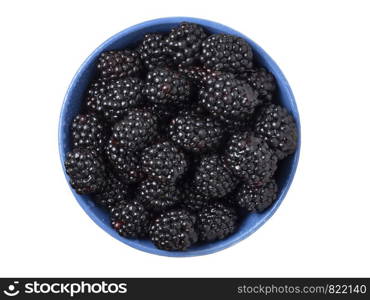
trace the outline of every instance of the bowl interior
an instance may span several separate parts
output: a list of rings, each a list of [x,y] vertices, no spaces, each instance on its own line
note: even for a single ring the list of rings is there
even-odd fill
[[[67,152],[71,150],[70,135],[70,126],[73,119],[80,111],[89,83],[95,76],[97,72],[96,65],[96,59],[102,51],[121,49],[134,46],[148,32],[167,32],[182,21],[194,22],[203,26],[211,33],[227,33],[242,37],[252,46],[256,59],[260,65],[265,67],[274,74],[278,87],[277,98],[281,105],[287,108],[293,115],[297,123],[299,133],[298,150],[280,163],[277,175],[277,181],[279,188],[278,198],[272,206],[263,213],[250,214],[244,219],[236,233],[224,240],[199,246],[195,246],[184,252],[170,252],[157,249],[151,242],[144,240],[127,239],[120,236],[111,228],[107,212],[95,205],[89,196],[78,195],[72,188],[73,194],[81,206],[97,225],[115,238],[135,248],[151,253],[169,256],[190,256],[207,254],[215,252],[230,246],[250,235],[272,216],[284,198],[292,181],[298,163],[300,139],[300,128],[298,112],[293,95],[288,83],[276,63],[255,43],[237,31],[220,24],[205,20],[190,18],[180,17],[176,18],[163,18],[142,23],[129,28],[115,35],[100,46],[90,55],[77,72],[67,92],[62,109],[59,127],[59,143],[60,157],[63,162]]]

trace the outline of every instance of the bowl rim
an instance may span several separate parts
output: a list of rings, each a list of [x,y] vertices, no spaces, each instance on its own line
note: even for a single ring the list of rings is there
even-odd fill
[[[58,144],[60,160],[67,183],[75,198],[79,204],[86,213],[100,228],[113,237],[131,247],[145,252],[162,256],[175,257],[190,257],[211,254],[225,249],[234,245],[250,236],[275,214],[276,211],[284,199],[291,185],[296,172],[300,155],[301,141],[301,127],[299,114],[296,102],[291,88],[287,80],[279,67],[273,59],[257,44],[252,40],[243,34],[225,25],[212,21],[204,19],[189,17],[164,17],[145,21],[129,27],[115,34],[106,40],[95,49],[84,61],[78,69],[69,85],[63,101],[59,118],[58,129]],[[118,236],[114,230],[106,224],[91,211],[91,206],[79,195],[73,190],[69,184],[69,178],[65,171],[64,162],[65,157],[64,152],[64,147],[63,130],[65,127],[65,121],[64,117],[67,105],[71,101],[70,96],[72,92],[78,84],[78,80],[80,76],[89,65],[94,62],[96,56],[113,43],[131,33],[157,25],[182,22],[192,22],[201,25],[214,28],[220,31],[239,36],[248,42],[256,52],[268,62],[270,72],[272,69],[280,88],[285,90],[287,96],[290,103],[292,113],[296,122],[298,135],[297,148],[291,163],[292,165],[285,184],[281,190],[278,198],[269,209],[263,218],[259,220],[251,227],[239,234],[234,234],[222,243],[218,243],[206,248],[183,251],[167,251],[158,249],[154,247],[149,247],[134,240],[125,238]]]

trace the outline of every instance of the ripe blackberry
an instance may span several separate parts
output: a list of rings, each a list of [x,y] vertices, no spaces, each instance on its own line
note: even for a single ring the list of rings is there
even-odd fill
[[[103,191],[95,195],[94,196],[94,201],[98,204],[106,208],[110,209],[118,203],[128,203],[129,199],[129,188],[127,184],[121,181],[111,172],[107,177],[105,186]]]
[[[197,220],[196,227],[198,231],[199,237],[199,241],[207,242],[211,242],[223,239],[234,233],[237,225],[237,215],[234,209],[225,206],[219,203],[217,203],[206,207],[199,211],[197,215]]]
[[[249,118],[254,113],[255,109],[259,103],[258,101],[256,92],[246,83],[240,80],[234,78],[234,75],[226,74],[216,74],[207,77],[205,84],[201,88],[199,92],[199,101],[210,113],[216,117],[222,116],[228,119],[244,120]]]
[[[202,116],[191,112],[183,112],[171,121],[169,128],[169,134],[173,142],[174,142],[186,150],[196,152],[203,152],[211,149],[217,146],[220,142],[223,136],[223,131],[220,123],[212,118],[206,116]]]
[[[156,33],[150,33],[145,35],[142,41],[138,47],[138,52],[145,67],[149,70],[154,69],[158,67],[163,67],[167,66],[171,64],[171,60],[168,56],[168,50],[162,34]]]
[[[102,112],[105,118],[110,121],[114,122],[122,118],[127,110],[128,109],[137,107],[142,104],[143,100],[142,93],[142,89],[143,85],[142,81],[137,78],[116,78],[118,79],[113,79],[108,82],[106,88],[106,92],[100,96],[100,99],[102,108]]]
[[[260,114],[257,118],[254,130],[256,135],[265,140],[268,144],[275,152],[279,159],[282,159],[294,152],[297,146],[297,128],[293,116],[284,108],[275,104],[271,104],[262,108]]]
[[[159,68],[154,70],[147,73],[145,85],[143,89],[143,93],[149,101],[160,104],[176,105],[180,105],[189,101],[190,96],[191,92],[191,88],[190,84],[183,75],[177,72],[162,68],[163,69]]]
[[[216,155],[208,155],[201,158],[199,165],[196,170],[194,176],[193,185],[196,191],[204,196],[208,199],[215,198],[221,198],[225,196],[232,191],[236,187],[237,181],[233,175],[225,165],[220,157]]]
[[[105,166],[102,159],[95,150],[83,148],[75,148],[67,154],[65,162],[64,161],[66,172],[70,178],[70,182],[71,186],[75,189],[77,193],[82,194],[91,194],[99,192],[103,190],[105,183]]]
[[[172,207],[178,203],[180,199],[180,195],[179,191],[175,185],[171,182],[161,182],[148,179],[141,182],[138,188],[137,197],[138,201],[144,204],[146,208],[152,211],[159,212],[166,210]]]
[[[270,179],[264,186],[258,187],[253,186],[243,183],[238,188],[236,193],[234,197],[230,197],[230,201],[235,205],[241,208],[245,211],[250,213],[257,212],[262,212],[272,204],[276,200],[278,187],[274,179]]]
[[[106,140],[106,133],[104,127],[102,123],[99,119],[96,114],[92,113],[87,113],[89,114],[78,115],[73,119],[71,128],[72,140],[73,147],[91,148],[99,153],[103,150],[104,144]]]
[[[273,94],[276,89],[276,85],[274,76],[264,68],[262,67],[248,70],[240,75],[240,78],[244,79],[258,94],[258,98],[262,104],[267,102],[271,102],[272,98],[273,98]]]
[[[174,182],[186,171],[187,167],[187,162],[183,153],[175,146],[169,142],[163,142],[151,146],[143,150],[142,155],[142,164],[144,173],[151,178],[155,179],[159,181],[169,181]]]
[[[267,144],[261,139],[248,132],[240,134],[236,134],[232,136],[227,146],[225,155],[227,164],[235,175],[240,177],[247,181],[250,185],[261,186],[269,180],[277,169],[277,158]]]
[[[253,67],[253,54],[252,49],[249,44],[240,37],[224,34],[213,34],[203,41],[202,46],[202,51],[200,58],[201,63],[205,68],[237,74],[238,73],[242,73]]]
[[[86,103],[87,111],[99,114],[102,114],[103,109],[102,100],[102,99],[107,91],[107,87],[109,82],[109,80],[102,79],[100,78],[92,83],[89,87],[88,91],[87,92]]]
[[[181,191],[182,207],[191,212],[197,212],[203,208],[209,205],[213,202],[209,199],[195,190],[193,186],[190,185],[192,184],[186,184],[182,187]]]
[[[105,150],[106,155],[109,160],[122,181],[129,183],[133,183],[141,181],[144,175],[141,165],[141,161],[140,154],[133,151],[129,151],[125,148],[119,145],[119,144],[114,138],[109,140]]]
[[[120,51],[109,51],[101,53],[98,59],[97,67],[100,73],[103,78],[110,78],[129,77],[138,75],[142,69],[142,65],[139,54],[135,51],[125,50]]]
[[[111,210],[111,222],[112,226],[121,236],[129,238],[142,238],[147,236],[148,229],[149,225],[149,214],[141,203],[134,201],[129,203],[123,202],[118,203]]]
[[[201,50],[202,41],[208,36],[200,25],[192,23],[184,22],[179,25],[171,30],[166,40],[167,45],[169,54],[173,60],[174,64],[183,66],[187,66],[192,65],[198,62]]]
[[[182,209],[178,210],[173,210],[163,213],[150,224],[149,234],[150,238],[157,248],[169,251],[184,251],[197,242],[198,238],[195,228],[194,229],[196,218],[194,216],[185,210]]]
[[[122,146],[132,151],[142,149],[144,148],[154,141],[154,139],[157,133],[157,117],[153,114],[147,111],[139,109],[133,109],[129,110],[122,120],[118,122],[113,126],[112,133],[112,137]]]

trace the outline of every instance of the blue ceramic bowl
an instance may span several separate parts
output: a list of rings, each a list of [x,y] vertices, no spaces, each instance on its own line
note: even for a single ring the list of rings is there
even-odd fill
[[[143,38],[144,34],[151,32],[167,32],[182,21],[194,22],[203,26],[211,33],[225,33],[239,36],[247,41],[253,48],[256,60],[263,66],[273,73],[277,81],[278,89],[278,97],[280,104],[287,108],[293,115],[298,126],[299,134],[298,148],[294,154],[282,161],[279,167],[277,178],[279,189],[278,198],[272,206],[264,212],[251,214],[246,217],[236,233],[224,240],[199,246],[195,246],[184,252],[170,252],[157,249],[150,241],[122,238],[111,228],[108,214],[103,210],[95,205],[89,196],[78,195],[72,188],[72,193],[80,205],[95,223],[112,236],[122,242],[130,246],[143,251],[159,255],[179,257],[203,255],[219,251],[239,242],[249,236],[265,223],[276,211],[287,193],[293,179],[298,163],[300,148],[300,126],[298,110],[290,87],[279,67],[261,47],[244,35],[226,26],[207,20],[184,17],[175,17],[157,19],[135,25],[116,34],[98,47],[84,62],[75,75],[67,91],[61,111],[59,126],[59,146],[60,158],[63,164],[66,154],[71,149],[70,136],[70,127],[72,120],[79,112],[89,83],[96,73],[96,60],[100,53],[109,50],[122,49],[134,44]],[[68,179],[64,169],[65,177]]]

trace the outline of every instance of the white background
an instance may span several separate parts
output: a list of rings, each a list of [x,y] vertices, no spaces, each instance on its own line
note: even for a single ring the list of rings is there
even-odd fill
[[[1,1],[0,8],[0,128],[1,132],[0,165],[0,276],[370,276],[370,249],[369,236],[370,220],[369,169],[370,61],[369,8],[366,1],[197,1],[188,0],[122,1]],[[222,23],[243,32],[262,46],[279,64],[289,81],[297,100],[302,122],[302,153],[297,174],[288,195],[273,218],[249,238],[228,249],[212,255],[183,259],[160,257],[135,250],[112,238],[93,223],[73,198],[63,175],[57,149],[57,123],[65,91],[80,64],[98,45],[115,33],[129,26],[153,18],[179,15],[199,17]]]

